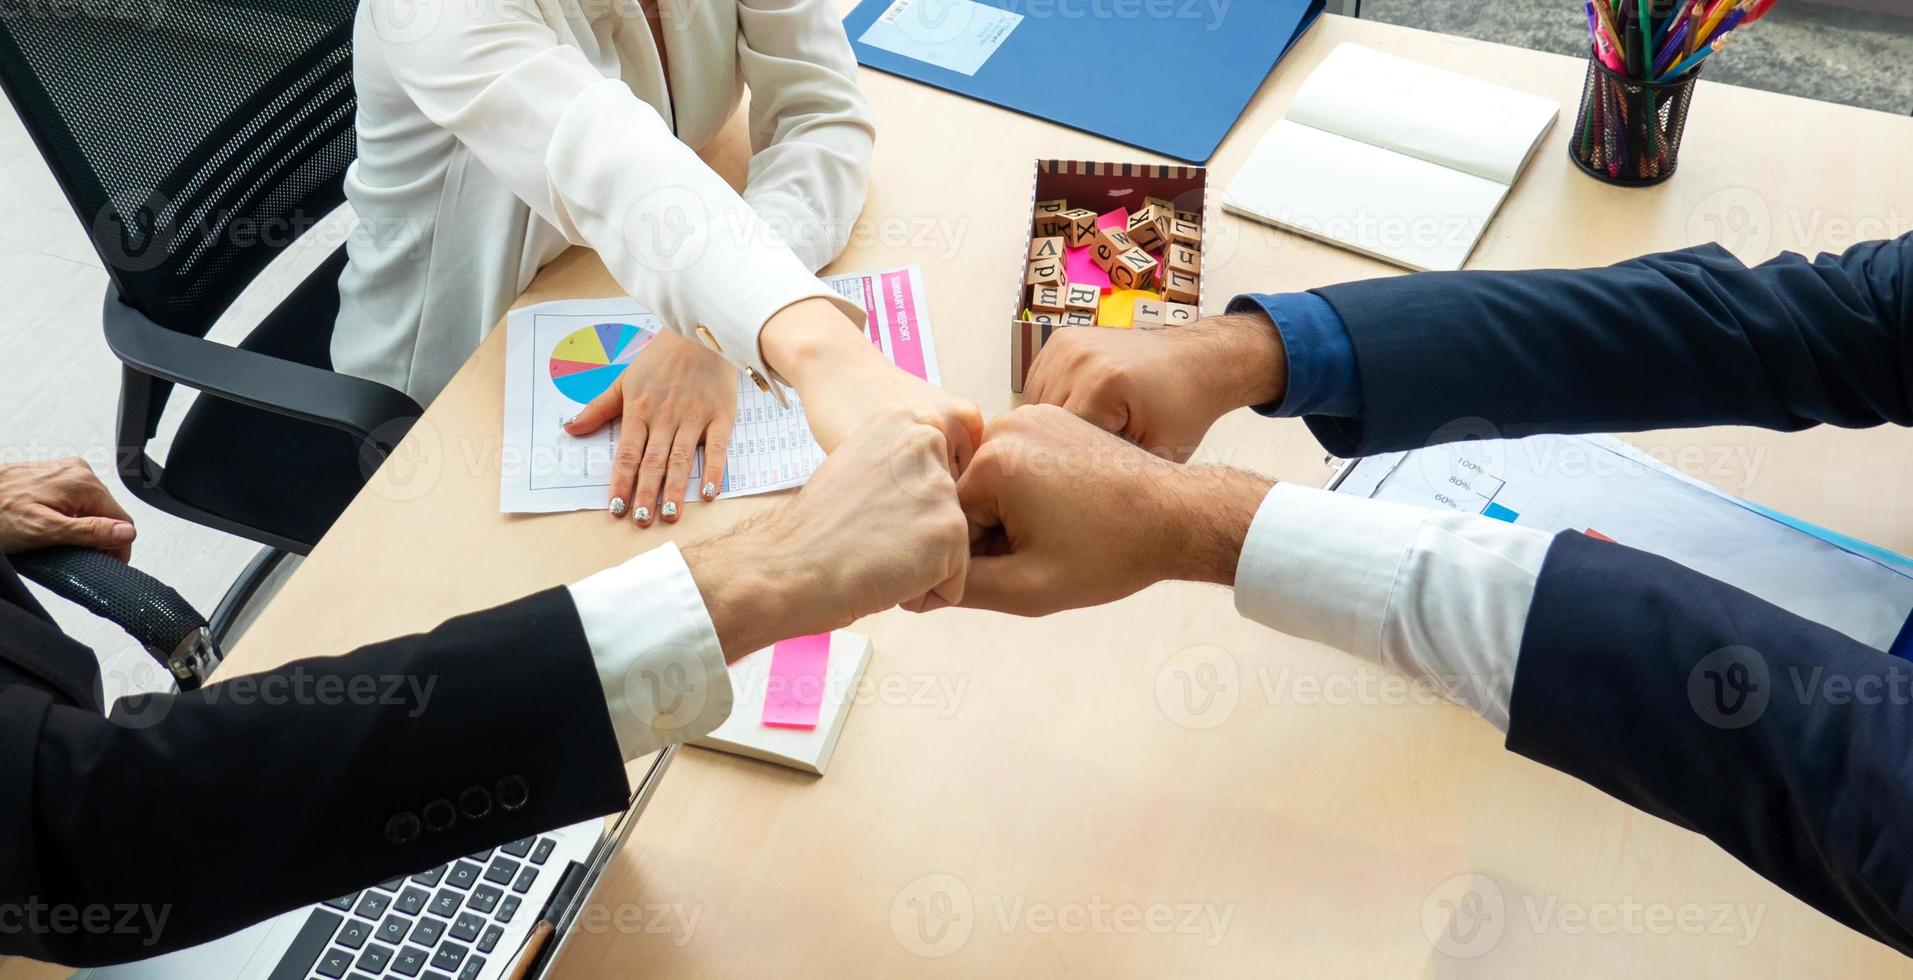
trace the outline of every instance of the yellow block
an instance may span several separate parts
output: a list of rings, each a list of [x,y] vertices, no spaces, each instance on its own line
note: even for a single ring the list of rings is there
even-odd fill
[[[1097,322],[1102,327],[1129,328],[1133,327],[1134,305],[1138,300],[1161,301],[1161,295],[1154,291],[1144,290],[1113,291],[1102,300],[1099,309]]]

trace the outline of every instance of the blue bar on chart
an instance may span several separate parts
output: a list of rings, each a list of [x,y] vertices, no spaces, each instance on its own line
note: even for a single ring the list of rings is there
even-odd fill
[[[1484,516],[1512,524],[1516,522],[1519,516],[1517,512],[1501,504],[1490,501],[1482,512]]]

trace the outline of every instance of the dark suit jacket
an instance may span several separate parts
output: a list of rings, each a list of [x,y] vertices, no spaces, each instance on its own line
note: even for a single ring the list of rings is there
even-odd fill
[[[1632,549],[1567,533],[1552,544],[1529,612],[1513,690],[1508,748],[1589,782],[1623,801],[1707,836],[1753,869],[1837,920],[1913,955],[1913,666],[1690,570]],[[1320,289],[1344,320],[1357,356],[1365,417],[1309,420],[1330,451],[1347,456],[1420,446],[1437,437],[1489,431],[1505,436],[1735,423],[1794,430],[1822,422],[1846,426],[1913,423],[1913,235],[1810,261],[1788,254],[1750,270],[1715,246],[1651,256],[1602,270],[1433,274]]]
[[[135,960],[210,940],[272,915],[626,806],[629,788],[597,673],[569,592],[557,589],[339,657],[302,661],[265,675],[221,681],[191,694],[140,699],[110,720],[102,715],[94,654],[63,635],[0,557],[0,951],[79,966]]]

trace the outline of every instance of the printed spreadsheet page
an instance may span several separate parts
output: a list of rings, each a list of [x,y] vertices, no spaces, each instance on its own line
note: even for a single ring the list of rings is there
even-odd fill
[[[503,454],[501,458],[501,512],[544,513],[604,508],[620,427],[616,422],[586,437],[574,437],[563,431],[560,423],[613,384],[664,326],[659,318],[629,298],[555,301],[511,311],[507,319],[507,355]],[[740,369],[737,373],[738,409],[719,499],[794,488],[805,483],[825,456],[809,432],[801,402],[794,391],[787,391],[788,407],[757,387]],[[934,384],[941,384],[920,267],[912,267],[824,278],[832,289],[866,309],[868,338],[897,366]],[[687,488],[687,500],[696,502],[702,479],[702,448]]]

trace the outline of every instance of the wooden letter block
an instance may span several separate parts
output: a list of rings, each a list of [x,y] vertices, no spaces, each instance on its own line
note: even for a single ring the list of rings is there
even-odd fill
[[[1146,250],[1155,250],[1164,244],[1164,239],[1160,231],[1157,219],[1159,212],[1153,207],[1147,207],[1132,214],[1129,219],[1128,227],[1126,232],[1135,245]]]
[[[1135,248],[1134,242],[1121,230],[1105,228],[1097,231],[1091,254],[1093,261],[1107,272],[1120,255]]]
[[[1158,327],[1165,325],[1166,309],[1165,304],[1159,301],[1139,299],[1135,302],[1132,323],[1135,328]]]
[[[1059,215],[1070,209],[1066,200],[1038,201],[1035,206],[1035,211],[1038,216],[1047,215]]]
[[[1152,280],[1158,269],[1158,262],[1146,252],[1138,248],[1132,248],[1125,251],[1109,266],[1108,271],[1113,286],[1123,290],[1143,288]]]
[[[1064,310],[1069,311],[1084,311],[1093,315],[1098,310],[1101,299],[1101,290],[1095,286],[1072,284],[1066,287],[1064,299]]]
[[[1173,243],[1168,247],[1165,265],[1171,272],[1182,272],[1192,276],[1201,275],[1201,252],[1190,245]]]
[[[1167,273],[1164,279],[1162,292],[1166,301],[1179,304],[1192,304],[1198,301],[1199,293],[1199,280],[1197,276],[1171,269]]]
[[[1064,212],[1062,216],[1068,223],[1063,236],[1070,247],[1082,247],[1090,244],[1095,237],[1097,216],[1094,212],[1084,209],[1076,209]]]
[[[1038,285],[1033,287],[1030,305],[1033,311],[1060,313],[1065,309],[1064,298],[1064,288],[1056,285]]]
[[[1064,326],[1095,326],[1095,316],[1088,312],[1077,310],[1071,310],[1063,313],[1060,322]]]
[[[1038,259],[1029,264],[1026,280],[1026,285],[1061,285],[1064,281],[1064,266],[1060,259]]]
[[[1194,324],[1201,318],[1198,308],[1193,305],[1174,303],[1165,303],[1164,322],[1165,326],[1182,326]]]
[[[1189,245],[1199,249],[1202,236],[1200,225],[1178,219],[1171,222],[1170,238],[1173,243]]]
[[[1173,212],[1172,216],[1173,220],[1185,222],[1200,229],[1202,223],[1202,218],[1200,212],[1192,211],[1179,211]]]
[[[1158,233],[1165,244],[1172,241],[1172,227],[1175,219],[1173,212],[1166,210],[1156,211],[1156,221]]]
[[[1039,211],[1034,215],[1034,237],[1039,238],[1064,237],[1070,222],[1060,213],[1050,214]]]
[[[1061,325],[1061,314],[1037,311],[1032,311],[1029,318],[1030,322],[1043,326],[1050,327]]]
[[[1032,240],[1029,256],[1030,260],[1051,259],[1061,259],[1064,255],[1064,239],[1060,237],[1040,237]]]
[[[1156,209],[1161,214],[1173,215],[1175,211],[1173,203],[1166,199],[1155,196],[1145,196],[1144,201],[1144,207]]]

